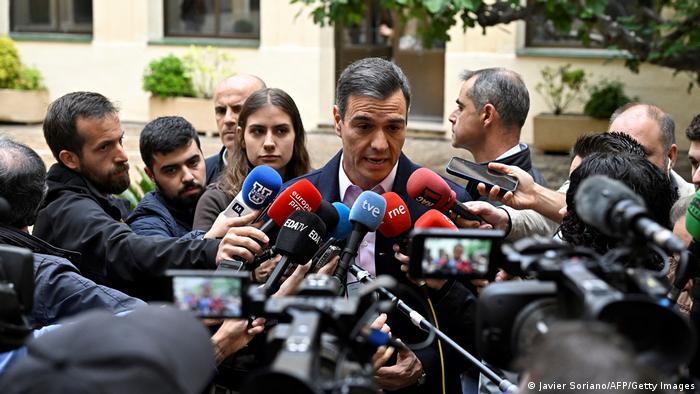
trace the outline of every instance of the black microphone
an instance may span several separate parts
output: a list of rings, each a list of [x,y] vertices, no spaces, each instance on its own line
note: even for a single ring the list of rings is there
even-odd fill
[[[352,225],[352,230],[345,246],[341,253],[341,257],[337,268],[333,276],[340,284],[340,295],[344,295],[346,286],[348,269],[356,256],[361,242],[367,233],[375,231],[381,223],[386,210],[386,201],[383,197],[376,193],[371,191],[364,191],[359,195],[350,211],[349,218]]]
[[[263,286],[263,292],[267,297],[279,289],[280,281],[290,264],[295,263],[299,263],[304,264],[309,261],[319,247],[326,232],[326,226],[318,215],[310,212],[302,211],[293,211],[282,225],[274,248],[282,257],[266,282]]]
[[[625,185],[620,182],[601,175],[595,175],[585,179],[580,185],[575,195],[576,213],[586,223],[592,226],[602,233],[612,237],[623,238],[627,236],[638,237],[652,242],[667,251],[679,253],[685,251],[685,244],[670,231],[654,221],[650,219],[643,200]]]

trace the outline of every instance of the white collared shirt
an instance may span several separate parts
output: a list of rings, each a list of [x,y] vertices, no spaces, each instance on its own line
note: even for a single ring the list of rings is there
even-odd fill
[[[518,153],[527,149],[529,145],[522,143],[518,143],[495,159],[495,160],[499,160]]]

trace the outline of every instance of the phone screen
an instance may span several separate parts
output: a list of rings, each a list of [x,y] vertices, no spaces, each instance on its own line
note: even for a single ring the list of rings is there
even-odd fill
[[[490,264],[490,258],[493,245],[491,239],[469,239],[426,237],[424,240],[422,266],[423,274],[427,277],[433,276],[448,277],[467,275],[474,276],[485,276],[488,272]]]
[[[239,318],[243,316],[242,309],[243,279],[239,277],[223,276],[204,275],[200,276],[173,276],[172,283],[174,304],[178,309],[193,311],[198,317],[207,318]]]
[[[454,156],[450,161],[447,167],[447,172],[453,175],[472,181],[481,182],[485,183],[487,187],[498,186],[503,190],[512,192],[516,190],[517,186],[517,180],[510,176],[488,169],[488,167],[462,159]]]

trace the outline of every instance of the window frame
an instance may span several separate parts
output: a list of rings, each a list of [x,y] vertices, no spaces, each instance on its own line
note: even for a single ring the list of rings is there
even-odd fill
[[[178,32],[169,32],[169,28],[170,22],[168,16],[173,4],[173,0],[163,0],[163,39],[197,39],[234,40],[254,40],[256,41],[260,39],[262,27],[260,25],[260,7],[258,10],[258,29],[257,33],[235,33],[228,35],[221,35],[221,0],[214,0],[214,34],[190,34]],[[246,0],[250,3],[251,0]]]
[[[44,35],[74,37],[78,38],[82,37],[89,38],[94,34],[94,4],[91,0],[90,32],[83,31],[65,30],[65,31],[61,28],[63,21],[61,8],[61,2],[65,0],[55,0],[55,7],[48,7],[53,9],[49,10],[50,14],[56,22],[56,27],[51,29],[23,29],[17,30],[17,22],[15,16],[16,1],[27,1],[25,0],[9,0],[9,32],[11,36],[17,35],[20,36],[26,35],[27,36]]]

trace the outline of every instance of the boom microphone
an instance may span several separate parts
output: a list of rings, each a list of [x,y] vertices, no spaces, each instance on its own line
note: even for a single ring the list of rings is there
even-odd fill
[[[639,196],[622,183],[601,175],[595,175],[585,179],[580,185],[575,195],[576,213],[584,222],[592,226],[602,233],[612,237],[623,238],[627,236],[636,236],[651,241],[665,250],[679,253],[685,250],[685,244],[670,231],[649,218],[644,202]]]
[[[263,286],[263,292],[267,297],[279,289],[280,280],[291,263],[304,264],[311,259],[312,255],[317,251],[326,232],[326,227],[321,218],[317,215],[313,213],[299,210],[292,212],[282,225],[275,245],[275,249],[282,257]]]
[[[340,261],[336,270],[333,276],[340,282],[341,296],[345,293],[348,269],[357,254],[358,249],[362,240],[368,232],[376,231],[380,224],[384,216],[386,209],[386,201],[383,197],[376,193],[371,191],[364,191],[358,197],[350,211],[349,218],[352,225],[352,231],[344,248],[341,253]]]
[[[426,168],[418,168],[409,178],[407,184],[407,193],[420,204],[429,208],[433,208],[443,212],[451,211],[465,219],[483,221],[480,217],[469,212],[468,209],[457,200],[455,191],[450,188],[446,181],[437,174],[431,170]]]
[[[243,216],[255,210],[262,209],[269,205],[276,197],[282,185],[282,179],[277,171],[266,165],[259,165],[252,169],[244,181],[241,190],[223,212],[226,217],[238,217]]]

